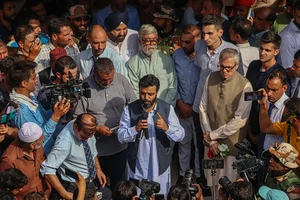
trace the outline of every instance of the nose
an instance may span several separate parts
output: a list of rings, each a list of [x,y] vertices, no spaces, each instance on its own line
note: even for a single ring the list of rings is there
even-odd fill
[[[123,30],[121,32],[120,30],[120,35],[123,36],[124,36],[126,32],[127,31]]]
[[[204,34],[203,38],[206,42],[209,38],[210,37],[206,34]]]
[[[41,31],[41,29],[39,25],[36,29],[36,30],[39,34]]]

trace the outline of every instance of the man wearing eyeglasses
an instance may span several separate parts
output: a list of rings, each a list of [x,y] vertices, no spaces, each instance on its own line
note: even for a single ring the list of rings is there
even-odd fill
[[[128,75],[134,91],[137,97],[139,97],[139,88],[138,84],[140,79],[146,75],[151,74],[155,75],[159,79],[161,84],[158,93],[158,98],[163,100],[175,107],[177,98],[177,78],[174,63],[171,57],[161,52],[157,49],[158,35],[156,28],[150,24],[146,24],[141,27],[139,31],[139,42],[141,50],[126,63],[128,70]]]
[[[209,150],[212,152],[213,156],[221,156],[225,160],[224,168],[217,171],[216,177],[217,180],[225,174],[231,181],[235,181],[237,175],[237,171],[232,169],[232,163],[236,160],[237,150],[234,145],[242,140],[247,135],[245,126],[249,116],[251,107],[251,102],[244,100],[244,93],[252,91],[251,83],[245,78],[237,72],[238,67],[240,63],[239,53],[236,49],[226,48],[220,52],[219,63],[218,64],[220,71],[212,72],[206,81],[202,98],[199,108],[200,112],[200,122],[203,133],[204,142],[206,146],[205,148],[205,152]],[[213,185],[211,178],[211,170],[203,170],[207,179],[207,186],[215,187],[218,185]],[[221,154],[219,147],[222,144],[226,144],[229,149],[228,157]],[[208,158],[208,155],[205,153],[204,158]]]
[[[81,51],[85,50],[88,44],[86,37],[87,28],[89,20],[89,16],[84,7],[85,6],[80,5],[76,5],[74,6],[69,9],[70,14],[68,17],[71,23],[71,26],[74,34],[73,37],[74,42],[76,43],[80,51]]]

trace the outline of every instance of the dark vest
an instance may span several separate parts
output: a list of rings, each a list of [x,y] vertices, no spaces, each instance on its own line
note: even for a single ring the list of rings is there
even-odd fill
[[[168,139],[166,133],[162,130],[155,127],[157,147],[159,171],[159,175],[163,174],[167,169],[170,166],[172,158],[174,142]],[[137,100],[128,105],[128,107],[130,118],[130,127],[135,126],[142,117],[142,112],[143,110],[139,100]],[[135,173],[136,162],[139,144],[139,140],[137,139],[140,135],[140,133],[137,134],[135,142],[128,143],[128,163],[131,170]],[[166,123],[168,124],[168,118],[170,111],[170,105],[164,101],[156,98],[157,103],[156,107],[156,111],[160,114]],[[153,117],[154,123],[158,118],[156,114]]]
[[[243,91],[245,86],[249,81],[237,72],[235,72],[228,80],[224,80],[219,71],[214,72],[209,76],[207,86],[207,113],[209,120],[210,125],[212,130],[215,130],[227,123],[234,118],[235,113],[238,108],[240,99],[245,97]],[[225,139],[218,139],[218,142],[227,144],[230,150],[229,156],[236,156],[238,152],[234,145],[239,142],[246,137],[246,127],[241,127],[237,132]]]

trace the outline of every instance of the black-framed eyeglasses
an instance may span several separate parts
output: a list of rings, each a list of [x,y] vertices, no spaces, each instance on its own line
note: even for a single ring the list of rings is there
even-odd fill
[[[89,17],[87,16],[83,17],[78,17],[73,19],[77,22],[86,21],[90,20],[89,19]]]
[[[150,44],[156,45],[158,42],[158,38],[149,39],[147,38],[142,38],[143,43],[147,45],[151,45]]]
[[[227,66],[221,65],[219,62],[217,66],[220,70],[221,71],[225,70],[224,69],[228,72],[232,71],[233,68],[236,67],[237,63],[236,63],[232,66]]]

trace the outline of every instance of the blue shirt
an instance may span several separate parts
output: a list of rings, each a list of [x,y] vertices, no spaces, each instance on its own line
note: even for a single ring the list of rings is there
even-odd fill
[[[254,47],[258,47],[259,48],[260,46],[261,38],[263,34],[269,31],[269,29],[264,31],[263,31],[256,34],[253,34],[249,40],[250,45]]]
[[[70,170],[75,172],[79,172],[85,179],[89,177],[89,173],[87,163],[83,146],[82,142],[75,134],[73,126],[75,120],[71,120],[65,127],[57,137],[55,144],[53,148],[47,157],[47,158],[41,165],[41,169],[40,169],[42,176],[50,174],[55,175],[57,171],[63,180],[70,182],[75,182],[75,180],[64,173],[66,168]],[[98,153],[96,147],[96,140],[93,135],[93,137],[89,138],[87,142],[89,144],[93,158],[95,158]]]
[[[34,96],[29,97],[31,98],[26,97],[23,95],[18,94],[18,96],[23,96],[23,99],[17,98],[16,99],[14,94],[11,94],[11,99],[16,100],[19,104],[20,102],[20,107],[15,118],[13,118],[12,122],[12,126],[17,127],[19,130],[25,122],[33,122],[35,123],[42,128],[44,136],[43,145],[46,156],[50,151],[54,143],[54,141],[53,134],[56,128],[57,123],[52,120],[51,118],[52,114],[51,110],[47,111],[43,108]],[[35,106],[36,107],[35,111],[33,108],[28,108],[30,104]]]
[[[200,69],[200,76],[198,84],[195,98],[193,106],[193,111],[199,113],[199,107],[207,77],[213,72],[215,71],[219,71],[218,67],[217,66],[219,62],[219,57],[222,50],[226,48],[231,48],[235,49],[239,51],[238,47],[230,43],[223,40],[220,46],[214,50],[213,55],[211,55],[207,46],[204,40],[203,39],[198,41],[195,45],[196,56],[195,57],[195,63]],[[243,63],[241,57],[240,59],[240,64],[238,69],[237,70],[239,73],[243,75]]]
[[[294,23],[294,21],[291,21],[289,25],[285,28],[284,28],[280,34],[282,41],[280,46],[280,50],[278,58],[279,58],[278,61],[285,69],[289,68],[293,66],[293,62],[295,53],[300,49],[300,31],[296,26]]]
[[[115,70],[115,72],[117,72],[123,75],[129,80],[128,75],[127,68],[125,67],[125,63],[123,59],[117,54],[113,52],[114,51],[106,47],[105,49],[101,55],[100,55],[96,58],[94,58],[91,47],[88,49],[83,51],[76,57],[76,61],[78,68],[82,75],[83,79],[87,78],[90,75],[93,68],[94,62],[99,58],[109,58],[113,63]]]
[[[199,79],[200,71],[200,69],[195,65],[194,60],[194,59],[190,60],[188,56],[187,56],[182,48],[177,49],[173,54],[173,59],[175,64],[178,81],[178,85],[177,89],[178,93],[178,98],[182,100],[184,103],[189,104],[193,104]]]
[[[128,12],[128,16],[129,20],[127,26],[129,28],[138,31],[140,27],[140,22],[137,10],[136,8],[130,5],[126,5],[124,9]],[[94,18],[94,22],[92,23],[102,25],[104,28],[104,22],[108,15],[112,13],[111,5],[109,5],[104,8],[96,13]]]

